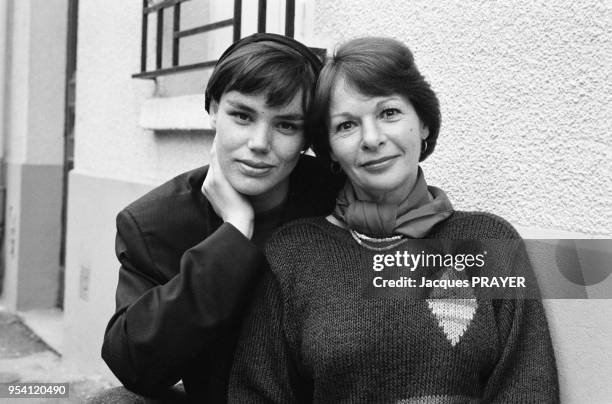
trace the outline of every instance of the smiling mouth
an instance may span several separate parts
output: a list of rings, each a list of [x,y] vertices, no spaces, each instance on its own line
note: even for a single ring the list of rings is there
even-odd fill
[[[238,169],[242,174],[248,177],[257,178],[264,177],[270,174],[276,166],[271,164],[260,161],[252,160],[237,160],[238,164]]]
[[[263,162],[251,160],[238,160],[238,162],[244,164],[244,165],[254,169],[261,169],[261,170],[265,169],[269,169],[274,167],[274,165]]]
[[[400,156],[397,155],[393,155],[391,156],[387,156],[377,159],[369,160],[364,163],[361,164],[361,167],[368,168],[372,168],[386,166],[388,162],[392,161],[393,160],[398,157]]]

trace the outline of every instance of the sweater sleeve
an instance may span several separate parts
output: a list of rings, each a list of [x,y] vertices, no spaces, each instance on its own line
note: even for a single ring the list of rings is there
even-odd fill
[[[235,353],[230,382],[228,397],[228,403],[288,403],[311,402],[311,389],[304,379],[300,377],[298,370],[295,364],[295,353],[290,348],[283,325],[283,301],[279,284],[272,273],[267,272],[257,292],[252,309],[244,325],[241,337]]]
[[[102,350],[102,356],[112,371],[127,388],[143,395],[154,396],[180,380],[196,356],[207,350],[214,351],[215,344],[232,323],[241,317],[241,310],[265,259],[260,251],[231,224],[224,224],[202,241],[183,254],[180,263],[180,272],[169,280],[165,279],[150,256],[148,247],[137,223],[127,210],[117,216],[116,254],[121,264],[116,295],[116,312],[110,320],[105,332]],[[206,363],[199,363],[198,367],[207,367]]]
[[[518,240],[518,248],[510,264],[514,273],[525,275],[528,284],[532,283],[532,289],[529,293],[520,288],[513,298],[495,301],[501,348],[501,355],[486,384],[483,403],[531,402],[536,403],[559,403],[559,389],[554,352],[541,299],[533,294],[533,288],[537,290],[536,281],[522,240]]]

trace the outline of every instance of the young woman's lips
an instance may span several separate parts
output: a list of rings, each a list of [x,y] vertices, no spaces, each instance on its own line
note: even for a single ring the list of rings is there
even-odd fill
[[[243,160],[237,160],[240,171],[245,175],[253,177],[265,176],[275,167],[274,165],[261,161],[247,159]]]
[[[369,171],[378,171],[383,170],[394,164],[396,159],[400,155],[392,155],[370,160],[360,164],[361,167]]]

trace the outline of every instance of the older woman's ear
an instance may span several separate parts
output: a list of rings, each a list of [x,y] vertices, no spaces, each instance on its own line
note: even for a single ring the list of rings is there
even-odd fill
[[[429,128],[422,122],[421,121],[420,134],[421,139],[425,140],[426,139],[429,137]]]

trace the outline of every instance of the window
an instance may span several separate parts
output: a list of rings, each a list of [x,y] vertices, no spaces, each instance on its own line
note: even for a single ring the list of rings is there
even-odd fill
[[[155,97],[146,101],[141,110],[140,123],[143,128],[155,130],[197,130],[210,128],[209,122],[203,111],[203,93],[210,74],[219,56],[233,41],[256,32],[272,32],[288,35],[308,44],[312,24],[306,23],[312,15],[313,0],[235,0],[231,2],[224,0],[143,0],[142,24],[141,71],[134,74],[134,78],[155,79]],[[311,48],[316,52],[325,55],[325,49]]]
[[[295,33],[296,0],[274,1],[261,0],[246,2],[243,6],[243,0],[234,0],[233,5],[224,1],[222,5],[215,1],[181,0],[143,0],[142,44],[141,49],[141,71],[132,76],[136,78],[154,78],[160,76],[213,67],[216,62],[216,57],[210,57],[211,53],[219,54],[228,46],[242,37],[243,26],[249,26],[256,20],[256,32],[277,32],[279,28],[271,31],[268,26],[277,24],[268,24],[270,12],[276,14],[284,8],[284,34],[293,38]],[[219,51],[219,46],[205,46],[205,40],[198,41],[195,46],[184,46],[186,41],[192,37],[215,32],[226,35],[213,37],[211,42],[222,45]],[[193,25],[195,16],[209,21],[216,17],[220,19],[201,25]],[[194,53],[204,57],[198,61],[191,60]],[[226,28],[231,28],[231,40],[228,41]],[[151,26],[155,29],[154,41],[151,41]],[[154,49],[154,61],[151,61],[150,48]],[[190,22],[192,27],[185,28]],[[314,49],[320,52],[325,52],[321,49]],[[167,24],[171,17],[172,24]],[[253,4],[257,7],[254,11]],[[232,15],[227,15],[230,10]],[[242,22],[245,15],[246,21]]]

